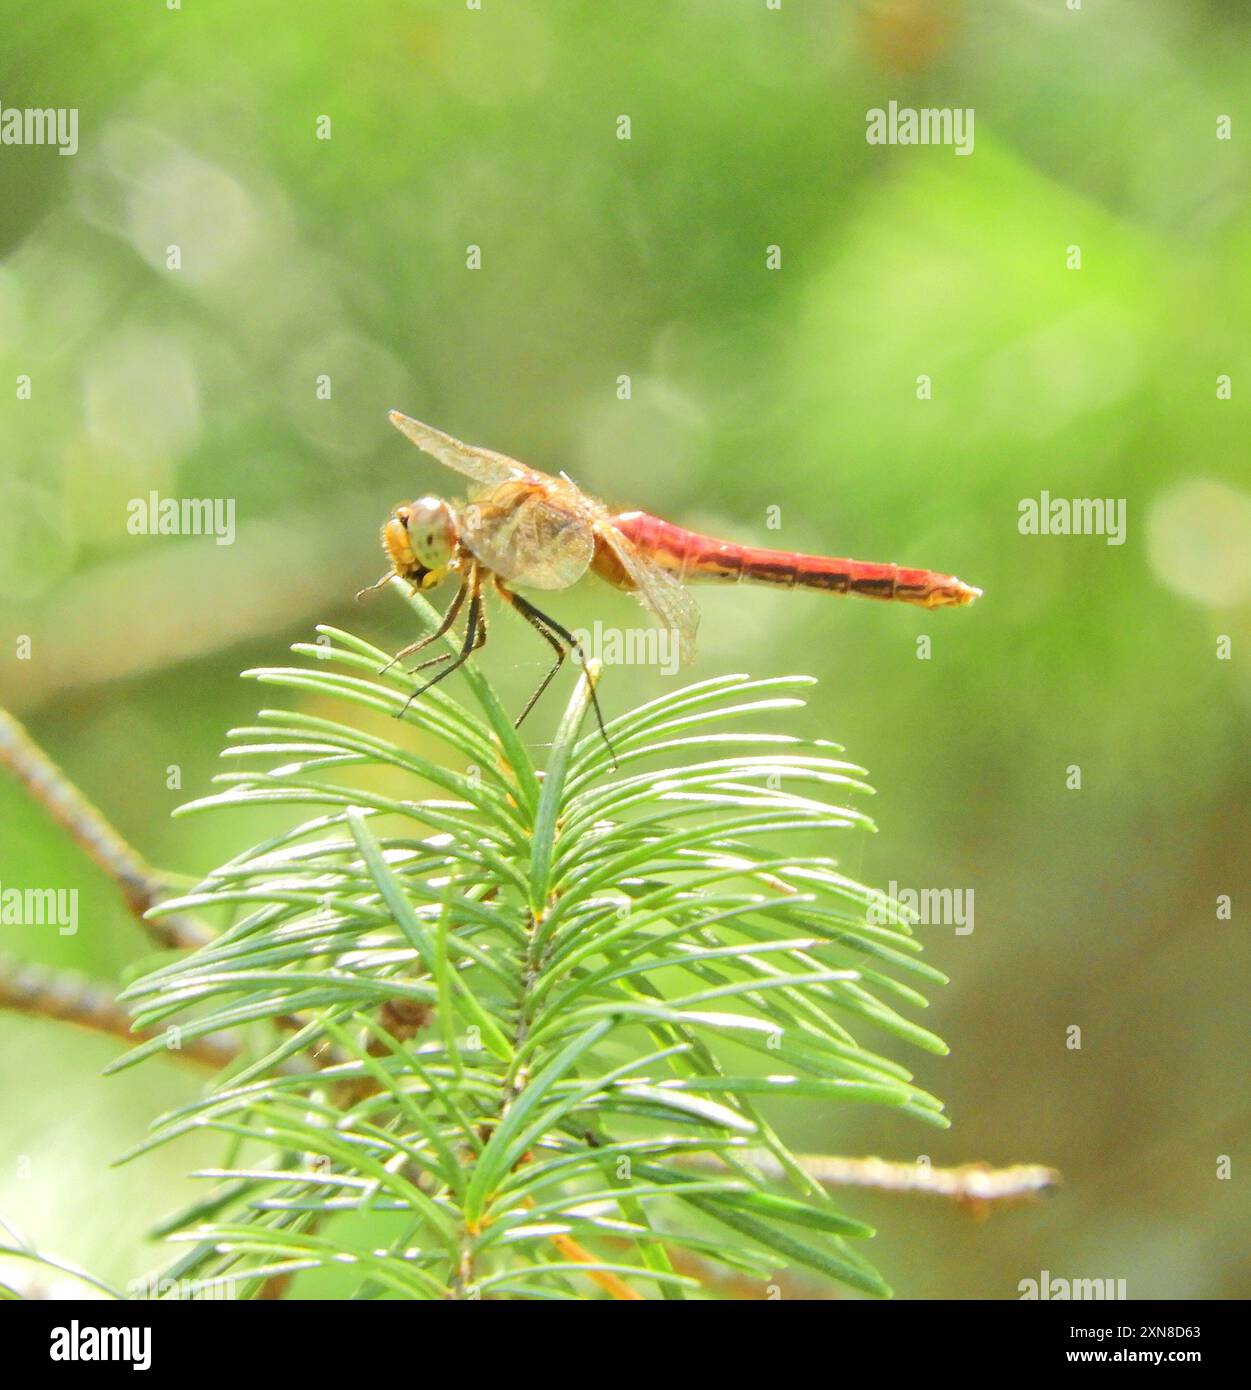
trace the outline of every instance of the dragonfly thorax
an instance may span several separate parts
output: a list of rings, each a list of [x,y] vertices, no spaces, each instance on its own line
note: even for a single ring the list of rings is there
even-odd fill
[[[443,580],[457,550],[457,530],[452,509],[447,502],[437,497],[428,496],[396,508],[383,530],[383,544],[396,574],[429,589]]]

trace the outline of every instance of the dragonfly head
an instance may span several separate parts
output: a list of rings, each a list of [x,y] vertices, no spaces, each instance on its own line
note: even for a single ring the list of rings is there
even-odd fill
[[[382,541],[395,573],[424,589],[432,588],[442,582],[455,555],[457,547],[457,530],[452,509],[444,500],[428,496],[396,508],[383,529]]]

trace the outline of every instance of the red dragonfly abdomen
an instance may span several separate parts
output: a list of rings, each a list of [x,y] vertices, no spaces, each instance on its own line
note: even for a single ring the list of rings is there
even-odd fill
[[[611,523],[636,546],[684,582],[715,580],[733,582],[747,581],[856,594],[876,599],[901,601],[927,607],[970,603],[982,592],[952,576],[895,565],[809,555],[728,542],[681,527],[649,514],[635,511],[614,515]]]

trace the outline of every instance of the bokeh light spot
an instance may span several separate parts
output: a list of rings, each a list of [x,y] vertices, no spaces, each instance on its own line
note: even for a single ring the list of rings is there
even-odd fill
[[[1251,597],[1251,494],[1218,481],[1193,478],[1169,489],[1152,502],[1147,523],[1148,558],[1158,579],[1174,592],[1212,606],[1228,606]]]

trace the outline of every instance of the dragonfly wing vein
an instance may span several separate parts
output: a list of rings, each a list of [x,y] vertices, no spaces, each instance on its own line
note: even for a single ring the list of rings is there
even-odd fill
[[[516,586],[552,590],[566,589],[578,581],[587,570],[594,552],[594,536],[589,520],[554,503],[539,493],[529,492],[519,498],[486,499],[469,504],[464,513],[464,543],[482,564]]]

